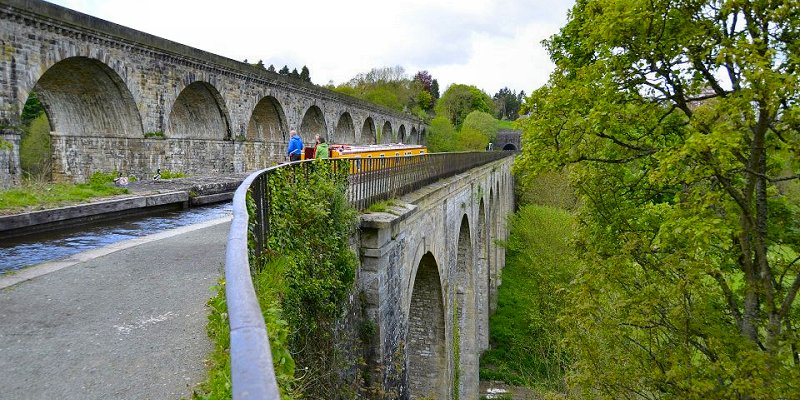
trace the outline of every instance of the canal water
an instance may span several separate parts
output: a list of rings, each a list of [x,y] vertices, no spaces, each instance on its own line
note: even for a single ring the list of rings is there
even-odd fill
[[[104,246],[117,242],[148,235],[174,228],[203,222],[232,215],[232,202],[227,202],[184,210],[166,211],[149,215],[96,223],[69,230],[61,230],[3,240],[0,244],[0,275],[26,267],[62,258],[85,251]]]

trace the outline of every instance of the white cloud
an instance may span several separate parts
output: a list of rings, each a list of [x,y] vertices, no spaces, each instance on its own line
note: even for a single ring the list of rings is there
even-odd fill
[[[229,0],[221,3],[193,0],[58,0],[54,3],[151,34],[237,60],[262,61],[267,65],[273,64],[279,69],[285,64],[292,68],[309,67],[312,79],[316,84],[340,83],[376,67],[400,65],[411,75],[420,70],[428,70],[439,82],[442,90],[451,83],[473,84],[491,95],[503,87],[529,92],[545,82],[553,67],[539,41],[555,33],[566,20],[566,13],[571,4],[569,0],[399,0],[387,3],[364,0],[316,1],[263,1]]]

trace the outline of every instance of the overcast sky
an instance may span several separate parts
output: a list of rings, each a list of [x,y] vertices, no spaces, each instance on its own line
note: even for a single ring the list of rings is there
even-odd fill
[[[427,70],[439,82],[442,93],[451,83],[476,85],[491,96],[504,87],[528,93],[545,83],[553,66],[540,42],[555,33],[566,21],[567,11],[574,1],[568,0],[396,0],[389,1],[359,0],[227,0],[221,1],[183,0],[55,0],[51,2],[106,20],[236,60],[272,64],[279,70],[283,65],[300,70],[304,64],[310,69],[312,82],[322,85],[329,83],[339,84],[376,67],[402,66],[409,77],[422,70]]]

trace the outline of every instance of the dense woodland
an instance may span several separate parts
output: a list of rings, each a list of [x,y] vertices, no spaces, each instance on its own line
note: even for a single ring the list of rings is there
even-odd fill
[[[565,26],[545,43],[556,68],[546,85],[528,96],[523,107],[523,151],[514,166],[524,199],[540,202],[552,193],[542,190],[542,182],[574,192],[575,203],[557,195],[550,205],[569,205],[571,217],[556,216],[525,207],[512,223],[508,268],[527,258],[539,282],[533,283],[522,331],[529,331],[548,360],[523,383],[540,386],[554,398],[659,399],[800,399],[800,308],[796,297],[800,286],[800,98],[800,1],[760,1],[578,0]],[[542,254],[563,254],[562,247],[519,245],[545,240],[536,232],[555,218],[574,219],[575,230],[566,237],[570,256],[537,267]],[[498,361],[487,373],[507,366]]]

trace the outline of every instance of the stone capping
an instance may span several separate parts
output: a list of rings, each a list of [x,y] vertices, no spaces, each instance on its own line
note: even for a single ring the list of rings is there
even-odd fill
[[[91,37],[105,41],[117,41],[126,46],[140,47],[143,52],[150,52],[172,57],[176,56],[191,59],[194,68],[201,70],[217,69],[223,73],[240,77],[246,80],[253,79],[263,84],[281,87],[287,90],[355,105],[371,111],[400,118],[413,120],[422,125],[423,121],[414,115],[401,113],[306,82],[275,73],[241,62],[182,44],[53,4],[37,0],[0,0],[1,11],[19,19],[30,19],[32,23],[46,23],[57,29],[73,31],[70,33]],[[59,32],[67,36],[69,32]],[[5,15],[0,19],[8,19]],[[103,37],[97,33],[108,35]],[[105,45],[114,46],[110,43]]]
[[[0,237],[4,236],[2,232],[33,226],[53,223],[114,213],[135,209],[145,208],[186,202],[190,199],[187,191],[173,191],[171,192],[142,196],[138,196],[107,200],[90,203],[5,216],[0,216]]]

